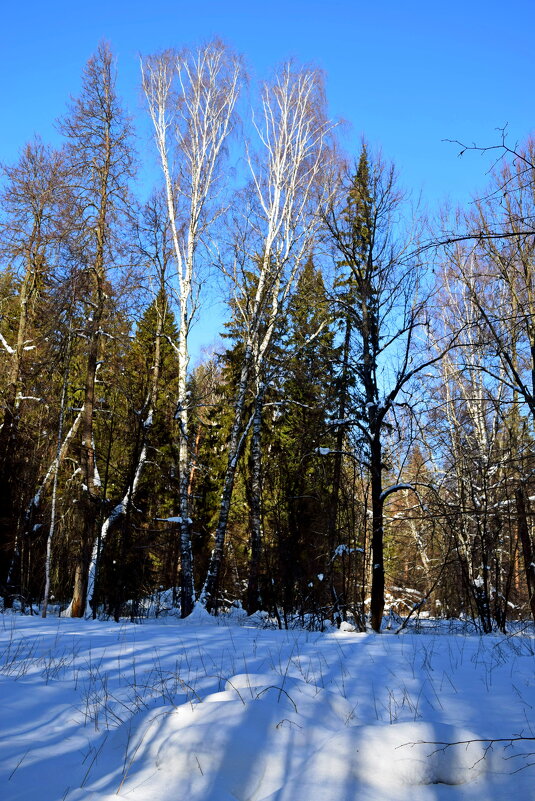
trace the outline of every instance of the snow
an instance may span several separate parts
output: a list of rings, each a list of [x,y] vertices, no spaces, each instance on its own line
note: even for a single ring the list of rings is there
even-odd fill
[[[2,801],[109,801],[120,798],[135,801],[433,801],[507,801],[514,798],[535,799],[535,740],[488,743],[488,738],[535,737],[531,721],[535,698],[535,637],[529,634],[474,636],[461,626],[426,621],[424,630],[392,634],[357,633],[350,623],[324,633],[266,628],[270,617],[264,612],[248,618],[240,608],[215,619],[199,604],[185,622],[171,617],[136,624],[0,615],[0,699],[3,737],[0,743],[0,782]]]
[[[364,549],[359,547],[357,548],[351,548],[345,544],[339,544],[334,551],[333,556],[331,561],[340,556],[344,554],[359,553],[364,553]]]
[[[389,495],[402,490],[412,490],[414,489],[411,484],[403,483],[399,483],[389,487],[383,491],[380,495],[380,500],[384,501]]]
[[[2,334],[0,332],[0,342],[3,346],[6,351],[11,355],[15,354],[15,349],[10,346],[7,342]]]

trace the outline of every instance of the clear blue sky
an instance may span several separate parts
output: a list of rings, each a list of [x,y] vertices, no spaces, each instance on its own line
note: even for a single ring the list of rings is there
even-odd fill
[[[81,70],[101,38],[108,38],[117,56],[121,94],[133,112],[139,111],[137,56],[172,46],[195,44],[217,34],[245,55],[255,76],[260,78],[289,55],[325,70],[331,111],[351,123],[345,146],[356,151],[361,134],[382,147],[385,155],[397,163],[406,185],[432,200],[449,194],[454,201],[466,199],[483,179],[484,165],[476,155],[457,160],[455,147],[441,142],[446,138],[494,142],[496,127],[509,123],[512,140],[523,139],[535,129],[535,4],[534,0],[378,0],[369,3],[358,0],[176,0],[3,0],[0,39],[0,92],[3,124],[0,139],[0,162],[13,162],[20,147],[37,131],[46,139],[54,138],[54,120],[64,112],[67,97],[79,91]]]
[[[535,27],[535,0],[374,0],[285,0],[49,0],[0,0],[2,22],[0,34],[0,91],[2,115],[0,162],[14,162],[21,146],[37,132],[47,141],[55,141],[54,120],[64,113],[67,97],[78,94],[82,68],[102,37],[109,40],[118,59],[119,91],[132,114],[141,116],[138,57],[165,48],[196,44],[217,34],[245,56],[254,80],[265,77],[273,67],[290,56],[325,70],[331,114],[350,123],[343,146],[356,154],[362,134],[398,165],[403,184],[432,205],[445,198],[463,203],[484,184],[488,161],[473,153],[457,159],[458,148],[442,141],[448,138],[491,144],[499,138],[495,129],[508,123],[511,142],[522,141],[535,130],[535,58],[533,42]]]

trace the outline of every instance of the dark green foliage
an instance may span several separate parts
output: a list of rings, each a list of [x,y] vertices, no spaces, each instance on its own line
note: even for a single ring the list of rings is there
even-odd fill
[[[271,571],[282,578],[284,609],[288,612],[297,607],[303,611],[311,606],[324,606],[330,602],[316,576],[327,575],[330,558],[327,539],[333,461],[320,456],[317,449],[333,447],[333,428],[330,422],[335,411],[334,384],[338,369],[339,349],[335,345],[331,313],[321,274],[310,258],[304,267],[289,307],[288,329],[284,341],[284,351],[279,355],[281,376],[278,390],[272,393],[274,406],[266,406],[265,424],[268,458],[265,470],[265,496],[266,519],[272,538]]]

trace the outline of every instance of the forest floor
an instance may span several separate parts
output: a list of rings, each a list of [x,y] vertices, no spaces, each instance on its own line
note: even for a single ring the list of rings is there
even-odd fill
[[[184,622],[171,617],[137,624],[0,615],[0,797],[6,801],[284,801],[535,801],[535,636],[526,634],[480,636],[464,626],[429,622],[427,631],[377,634],[330,630],[326,633],[262,628],[241,617],[212,619],[199,611]]]

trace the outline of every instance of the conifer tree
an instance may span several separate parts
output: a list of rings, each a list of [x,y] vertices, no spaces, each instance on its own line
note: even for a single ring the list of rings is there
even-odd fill
[[[329,572],[328,519],[332,477],[332,463],[318,455],[319,448],[333,447],[331,419],[335,410],[334,375],[337,369],[338,350],[334,342],[333,322],[321,272],[316,268],[310,257],[304,266],[289,304],[287,329],[278,348],[279,388],[275,395],[275,414],[267,417],[269,428],[270,459],[266,468],[266,486],[270,494],[266,498],[277,573],[284,577],[281,601],[285,611],[293,611],[297,603],[302,610],[313,611],[312,607],[329,605]],[[319,590],[311,601],[310,582]]]
[[[102,548],[108,571],[112,553],[119,557],[113,586],[101,587],[100,594],[113,598],[114,612],[117,616],[121,603],[128,597],[135,598],[141,588],[134,585],[133,576],[136,572],[134,544],[139,549],[139,539],[134,540],[134,519],[139,530],[144,517],[162,518],[172,502],[168,488],[169,477],[173,468],[172,442],[175,436],[175,424],[172,413],[171,394],[176,388],[174,351],[177,335],[176,325],[165,292],[161,290],[139,320],[131,347],[121,360],[119,378],[115,377],[114,388],[119,388],[120,408],[115,413],[118,430],[113,436],[121,451],[116,458],[114,485],[104,482],[110,499],[106,500],[109,511],[104,520],[94,547],[89,572],[88,603],[92,602],[92,612],[96,614],[95,590],[97,565]],[[148,542],[143,549],[148,551]]]
[[[108,276],[111,266],[117,266],[118,246],[118,222],[127,211],[128,184],[133,172],[133,157],[131,141],[131,125],[122,108],[115,90],[116,78],[112,54],[108,45],[102,42],[84,70],[80,97],[73,101],[70,112],[61,123],[61,129],[66,141],[65,149],[68,163],[69,181],[72,187],[72,231],[70,245],[72,257],[77,260],[85,293],[86,316],[81,333],[85,343],[86,356],[82,408],[80,455],[81,481],[78,505],[81,533],[81,540],[76,566],[72,601],[68,611],[72,617],[83,616],[86,608],[88,574],[92,550],[97,538],[98,522],[101,511],[102,493],[95,446],[95,384],[100,362],[107,315],[110,311]]]

